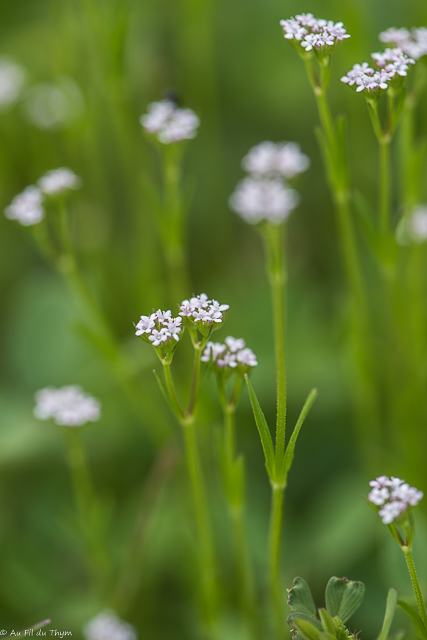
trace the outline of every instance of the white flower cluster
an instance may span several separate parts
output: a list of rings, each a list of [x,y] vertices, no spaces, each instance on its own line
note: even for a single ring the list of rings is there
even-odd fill
[[[169,144],[178,142],[196,137],[198,128],[200,124],[200,120],[196,114],[191,109],[185,108],[178,108],[171,100],[162,100],[164,101],[151,103],[148,107],[148,113],[140,116],[140,123],[148,133],[156,134],[159,141],[164,144]]]
[[[97,615],[84,626],[83,633],[85,640],[137,640],[137,634],[135,628],[130,624],[120,619],[113,610],[105,610]]]
[[[179,315],[198,329],[203,333],[207,333],[205,330],[219,328],[214,325],[220,325],[225,319],[225,312],[229,309],[229,305],[225,304],[220,304],[217,300],[209,299],[204,292],[194,297],[185,300],[181,303]]]
[[[0,57],[0,109],[3,110],[9,108],[17,101],[21,94],[25,80],[25,72],[22,67],[7,57]]]
[[[38,180],[37,186],[31,185],[27,187],[13,199],[11,203],[4,211],[5,216],[9,219],[17,220],[22,226],[30,226],[39,223],[44,217],[44,209],[42,205],[44,200],[44,196],[58,195],[69,189],[76,189],[80,186],[81,182],[80,178],[67,168],[60,168],[48,172]]]
[[[48,172],[41,178],[39,179],[38,184],[42,192],[48,195],[57,195],[69,189],[78,189],[81,185],[81,180],[73,171],[68,168],[62,167]]]
[[[310,163],[309,158],[301,152],[299,145],[293,142],[275,143],[266,141],[252,148],[243,159],[242,163],[243,167],[250,175],[239,182],[229,201],[230,207],[250,224],[257,224],[264,220],[276,225],[280,224],[286,220],[299,202],[299,194],[288,186],[286,181],[307,170]]]
[[[368,496],[369,501],[377,506],[381,506],[379,514],[384,524],[390,524],[395,520],[410,506],[415,506],[423,497],[423,492],[416,489],[399,478],[394,477],[380,476],[369,483],[372,488]]]
[[[414,28],[410,31],[404,28],[397,29],[391,28],[381,33],[379,37],[382,42],[393,45],[399,48],[408,56],[416,60],[427,54],[427,28],[422,27],[420,28]]]
[[[281,20],[280,24],[283,30],[285,39],[298,43],[306,52],[313,51],[321,55],[330,53],[331,49],[339,42],[347,38],[351,37],[346,31],[342,22],[335,23],[329,20],[315,18],[311,13],[294,16],[287,20]]]
[[[376,68],[371,67],[368,63],[357,64],[340,80],[350,86],[356,86],[356,91],[359,92],[365,91],[370,97],[377,96],[381,90],[387,90],[391,82],[395,84],[401,77],[406,76],[410,66],[414,64],[415,60],[407,56],[400,48],[397,47],[392,49],[388,48],[383,52],[373,53],[372,56],[376,64]]]
[[[35,417],[41,420],[53,419],[58,425],[70,427],[76,427],[81,426],[88,422],[94,422],[98,420],[100,416],[100,405],[99,401],[84,392],[80,386],[65,386],[61,388],[46,388],[38,391],[35,395],[36,405],[34,409],[34,413]]]
[[[43,199],[43,195],[40,189],[35,186],[28,186],[12,200],[11,204],[5,209],[4,213],[6,218],[19,221],[22,226],[30,226],[38,223],[44,218],[44,210],[42,206]]]
[[[229,371],[236,370],[242,373],[247,372],[258,364],[256,357],[250,348],[246,347],[246,344],[243,339],[238,339],[228,336],[225,340],[225,344],[213,342],[209,341],[202,355],[201,360],[205,362],[211,362],[222,371]]]
[[[171,341],[179,342],[179,335],[182,329],[182,317],[177,317],[173,318],[171,310],[163,311],[160,309],[148,316],[141,316],[139,321],[136,326],[136,330],[135,335],[144,339],[156,347],[163,346],[172,346],[175,344]]]
[[[282,177],[289,180],[302,173],[308,169],[310,165],[309,157],[302,153],[298,144],[294,142],[275,143],[269,141],[265,141],[253,147],[243,159],[242,164],[244,169],[249,173],[255,176],[261,176]]]

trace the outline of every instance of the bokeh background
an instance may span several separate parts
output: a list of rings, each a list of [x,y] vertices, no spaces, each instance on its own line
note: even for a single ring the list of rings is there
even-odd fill
[[[366,638],[379,633],[388,587],[393,586],[410,598],[411,587],[399,549],[363,498],[371,472],[379,476],[384,470],[367,468],[355,423],[353,380],[355,374],[348,343],[347,295],[341,266],[332,206],[314,133],[318,118],[302,62],[283,38],[278,21],[302,11],[344,23],[352,37],[334,54],[330,91],[333,112],[347,114],[353,183],[375,204],[377,179],[377,148],[363,99],[338,81],[351,66],[382,47],[377,34],[388,27],[427,26],[427,9],[417,0],[346,1],[197,0],[24,0],[2,5],[0,53],[25,68],[25,85],[18,102],[0,112],[0,208],[49,169],[68,165],[82,178],[83,186],[70,200],[73,234],[81,267],[122,346],[137,368],[142,405],[135,411],[102,355],[87,338],[80,310],[63,280],[44,262],[28,230],[0,217],[0,627],[18,629],[50,616],[54,628],[71,630],[80,639],[82,624],[107,605],[91,587],[76,523],[62,430],[32,417],[34,391],[44,386],[79,383],[102,401],[102,419],[82,432],[94,480],[109,517],[109,548],[115,573],[119,576],[139,514],[138,560],[131,567],[136,586],[121,614],[138,628],[140,638],[198,639],[197,576],[193,515],[179,432],[154,382],[155,353],[134,337],[132,323],[153,308],[175,308],[168,294],[159,240],[146,183],[160,185],[159,156],[143,135],[138,120],[148,104],[173,91],[202,118],[199,136],[186,147],[184,187],[188,198],[188,249],[193,289],[230,304],[228,323],[216,339],[241,335],[259,358],[252,380],[268,419],[274,421],[275,389],[270,304],[259,237],[229,210],[227,199],[243,173],[239,162],[250,147],[263,140],[296,140],[311,159],[311,168],[300,180],[301,204],[288,223],[289,308],[288,351],[289,423],[294,423],[307,392],[315,385],[320,394],[301,434],[287,492],[283,546],[283,585],[289,587],[295,575],[303,576],[312,587],[318,607],[323,604],[323,590],[331,574],[365,581],[366,601],[350,624]],[[225,599],[224,638],[241,638],[235,572],[215,450],[215,433],[222,423],[213,380],[205,379],[198,427],[209,485]],[[268,596],[265,565],[270,492],[257,432],[245,392],[238,411],[238,446],[246,454],[249,535],[262,608]],[[424,585],[427,580],[427,525],[421,507],[417,512],[416,558]],[[172,451],[165,464],[158,464],[158,452],[167,442]],[[185,382],[188,344],[177,367]],[[426,133],[426,119],[419,118],[419,133]],[[372,268],[366,251],[366,273]],[[410,626],[397,617],[396,626]]]

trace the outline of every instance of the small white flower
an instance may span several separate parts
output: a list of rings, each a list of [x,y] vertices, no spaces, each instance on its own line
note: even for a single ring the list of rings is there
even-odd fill
[[[19,221],[23,226],[30,226],[38,223],[44,218],[44,210],[42,206],[43,199],[43,195],[39,188],[35,186],[27,186],[23,192],[17,195],[9,206],[5,209],[4,213],[7,218],[10,219]]]
[[[245,170],[249,173],[259,176],[282,176],[286,179],[292,179],[297,175],[307,170],[310,164],[309,158],[301,152],[299,145],[293,142],[283,143],[274,143],[269,141],[265,141],[253,147],[243,159],[242,163]]]
[[[224,353],[226,354],[221,354],[221,357],[217,358],[216,362],[217,366],[223,369],[229,368],[233,369],[237,367],[236,354],[230,353]]]
[[[171,310],[163,311],[159,309],[150,316],[152,320],[157,322],[159,323],[163,323],[166,321],[170,320],[172,316]]]
[[[162,343],[167,342],[168,338],[169,340],[170,335],[165,328],[163,328],[159,330],[155,329],[152,329],[150,335],[149,334],[149,339],[155,347],[160,346]]]
[[[164,327],[168,333],[168,337],[172,337],[177,341],[179,341],[179,333],[181,332],[181,328],[182,318],[177,316],[176,318],[171,318],[164,321]]]
[[[200,120],[196,114],[190,109],[176,107],[174,103],[168,100],[153,103],[148,106],[148,113],[140,117],[140,122],[147,132],[157,135],[158,140],[164,144],[169,144],[193,138],[197,135],[197,130],[200,124]]]
[[[376,488],[389,487],[391,483],[390,478],[386,476],[383,475],[369,482],[369,486]]]
[[[258,365],[257,359],[255,355],[251,349],[247,347],[237,352],[236,358],[239,364],[241,364],[245,366],[254,367]]]
[[[81,179],[70,169],[63,167],[47,172],[43,177],[39,179],[38,184],[40,188],[45,194],[54,195],[62,193],[69,189],[78,189],[81,185]]]
[[[394,501],[386,504],[379,510],[379,514],[381,518],[383,523],[387,525],[392,523],[396,519],[398,518],[407,507],[406,502]]]
[[[58,425],[70,427],[76,427],[81,426],[88,422],[94,422],[98,420],[100,416],[100,405],[99,401],[84,392],[81,387],[72,385],[59,388],[46,388],[39,391],[35,394],[36,405],[34,409],[34,416],[42,420],[53,419]]]
[[[137,331],[136,329],[135,335],[140,336],[145,333],[149,334],[151,331],[155,326],[155,322],[152,318],[152,317],[145,316],[141,316],[139,321],[136,326]]]
[[[246,345],[244,340],[239,338],[237,339],[231,336],[227,336],[225,340],[226,345],[230,351],[230,352],[235,353],[240,350],[244,349]]]
[[[20,98],[25,81],[25,72],[22,67],[7,57],[0,57],[0,109],[5,110],[13,105]]]
[[[215,362],[219,355],[226,351],[226,346],[220,343],[216,343],[209,340],[203,352],[201,359],[204,362],[209,362],[211,359]]]
[[[230,207],[246,221],[250,224],[257,224],[263,220],[270,222],[276,225],[280,224],[286,220],[297,205],[299,198],[297,192],[285,186],[281,181],[273,179],[256,179],[248,177],[243,179],[237,186],[229,201]]]
[[[374,488],[368,495],[369,501],[378,506],[383,505],[390,497],[390,493],[387,487],[381,488]]]
[[[105,610],[97,615],[84,626],[83,633],[85,640],[137,640],[137,634],[135,628],[130,624],[120,619],[114,611],[110,610]]]

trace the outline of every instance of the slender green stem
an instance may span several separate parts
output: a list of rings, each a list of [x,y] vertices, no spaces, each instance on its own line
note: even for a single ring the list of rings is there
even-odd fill
[[[390,144],[391,140],[389,136],[383,136],[380,142],[380,201],[379,205],[380,217],[380,231],[383,236],[386,236],[389,231],[391,219],[391,212],[390,207],[391,203],[390,192]]]
[[[193,376],[192,383],[190,400],[187,414],[192,415],[194,411],[197,398],[197,393],[199,384],[200,374],[200,369],[201,355],[202,351],[201,349],[201,345],[197,344],[194,347],[194,353]]]
[[[165,379],[167,389],[170,401],[173,408],[176,416],[179,421],[183,420],[185,414],[178,397],[173,380],[171,371],[171,367],[170,363],[163,363],[163,368]]]
[[[267,224],[264,228],[264,242],[267,266],[267,271],[272,300],[276,377],[277,408],[276,425],[276,444],[275,448],[276,464],[276,469],[280,469],[284,454],[286,430],[286,410],[287,394],[285,360],[285,333],[286,329],[285,294],[285,287],[286,277],[284,257],[283,238],[284,232],[283,227]]]
[[[212,637],[214,633],[218,604],[218,600],[213,539],[208,507],[208,501],[196,439],[193,417],[187,417],[181,421],[184,431],[187,462],[192,487],[196,518],[199,541],[199,558],[204,604],[204,610],[208,635]]]
[[[236,407],[233,401],[222,403],[225,429],[224,440],[225,489],[228,511],[232,526],[233,533],[234,549],[236,560],[239,585],[239,591],[242,609],[246,617],[253,636],[259,639],[260,631],[255,596],[253,577],[249,554],[249,548],[245,523],[244,468],[240,468],[244,477],[240,477],[240,469],[236,461],[235,411]]]
[[[286,637],[285,619],[283,597],[283,591],[281,586],[280,573],[280,550],[284,493],[284,487],[272,483],[272,502],[270,519],[269,540],[269,564],[270,584],[277,625],[278,634],[278,638],[282,639]]]
[[[67,450],[67,458],[71,476],[76,507],[79,519],[79,524],[84,537],[87,549],[88,563],[94,578],[99,588],[104,590],[106,586],[106,579],[109,575],[108,558],[105,547],[105,538],[102,523],[100,519],[100,507],[93,487],[85,453],[80,439],[80,435],[77,429],[68,428],[66,432]]]
[[[407,547],[404,547],[403,550],[413,587],[415,595],[417,602],[419,613],[426,629],[427,629],[427,614],[421,589],[413,558],[411,549]]]

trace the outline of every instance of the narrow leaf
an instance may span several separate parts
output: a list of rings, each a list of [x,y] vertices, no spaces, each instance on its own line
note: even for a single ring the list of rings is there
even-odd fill
[[[292,465],[296,443],[299,433],[304,422],[318,394],[317,389],[312,389],[307,398],[301,412],[285,451],[283,462],[283,470],[280,474],[280,480],[286,480],[287,475]]]
[[[331,634],[335,637],[336,628],[332,618],[326,609],[320,608],[318,611],[323,629],[325,633]]]
[[[302,619],[295,619],[293,623],[295,627],[301,636],[306,640],[319,640],[322,632],[318,629],[310,622],[306,620]]]
[[[365,593],[365,587],[362,582],[354,581],[350,581],[345,578],[332,577],[327,584],[325,595],[326,605],[328,611],[332,617],[337,616],[345,623],[355,612],[361,604]]]
[[[311,592],[310,587],[304,579],[300,577],[296,577],[293,581],[292,586],[288,591],[288,604],[293,612],[298,613],[303,613],[315,617],[317,613],[317,611]]]
[[[397,604],[398,604],[409,617],[414,625],[416,632],[419,638],[423,640],[427,640],[427,632],[425,628],[424,624],[418,612],[410,605],[402,600],[398,600]]]
[[[388,592],[386,604],[386,608],[382,627],[381,631],[378,637],[378,640],[387,640],[390,630],[393,619],[398,601],[398,593],[396,589],[390,588]]]
[[[245,375],[245,378],[249,393],[251,403],[255,420],[259,433],[264,453],[266,466],[269,477],[273,480],[275,479],[275,471],[274,448],[269,428],[253,388],[247,375]]]

